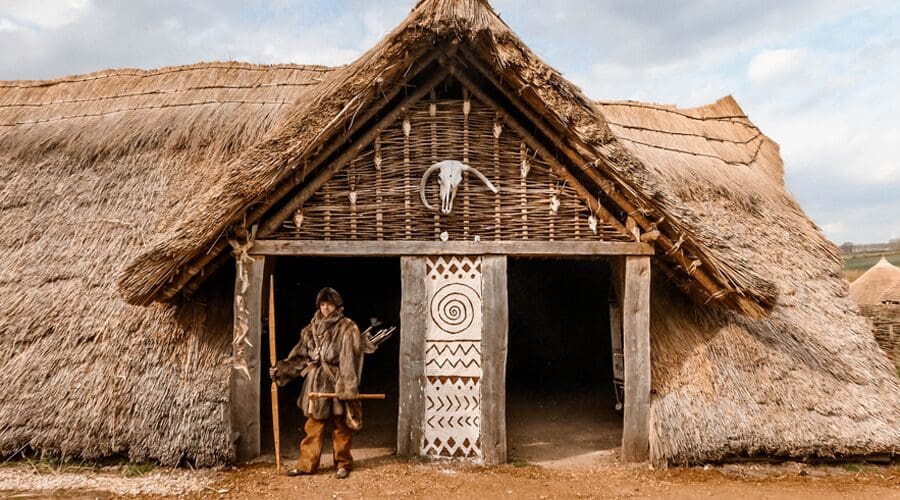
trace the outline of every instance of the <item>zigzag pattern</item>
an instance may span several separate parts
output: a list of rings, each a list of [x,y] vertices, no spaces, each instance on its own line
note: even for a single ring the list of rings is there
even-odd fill
[[[438,429],[455,428],[455,427],[468,428],[479,425],[479,416],[441,416],[433,415],[426,420],[426,426]]]
[[[467,361],[460,359],[455,360],[451,359],[446,359],[439,361],[433,358],[426,361],[426,366],[434,366],[440,369],[451,368],[461,368],[480,367],[480,359],[474,358]]]
[[[481,353],[480,344],[475,342],[467,343],[429,343],[426,349],[426,357],[430,354],[434,356],[452,356],[469,355],[473,353],[480,357]]]
[[[480,404],[479,398],[474,396],[458,395],[451,395],[449,396],[437,396],[433,397],[429,396],[426,398],[428,403],[427,409],[436,412],[450,412],[475,410],[479,408]]]

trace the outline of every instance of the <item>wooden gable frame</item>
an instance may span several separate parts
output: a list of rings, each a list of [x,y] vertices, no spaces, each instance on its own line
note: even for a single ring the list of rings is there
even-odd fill
[[[272,194],[249,208],[242,224],[233,230],[237,240],[245,240],[251,236],[251,226],[257,226],[253,237],[258,240],[265,240],[310,197],[365,149],[371,146],[378,134],[395,123],[410,106],[425,97],[448,78],[454,79],[475,97],[496,109],[503,123],[522,137],[525,141],[550,167],[553,173],[564,180],[575,189],[585,205],[600,223],[611,226],[621,233],[631,235],[635,243],[641,243],[632,226],[621,216],[614,216],[600,189],[590,190],[581,179],[572,172],[576,169],[564,165],[565,159],[560,160],[515,117],[505,105],[492,97],[493,90],[482,88],[464,73],[478,69],[464,68],[457,43],[447,43],[420,54],[419,60],[390,91],[385,93],[379,104],[364,110],[357,110],[357,117],[344,133],[322,143],[323,147],[277,187]],[[189,295],[196,291],[205,279],[231,259],[226,238],[221,238],[210,250],[195,261],[178,281],[171,283],[167,290],[172,294],[183,288],[184,293]],[[636,245],[624,253],[647,254],[646,245]],[[540,125],[535,122],[534,127],[541,129]]]
[[[271,195],[249,207],[241,225],[232,230],[238,240],[250,237],[250,226],[257,226],[256,238],[264,239],[269,235],[320,187],[374,141],[375,137],[398,118],[408,106],[424,97],[448,77],[452,77],[477,98],[496,107],[505,125],[515,131],[553,168],[553,172],[573,185],[597,219],[633,235],[636,242],[649,243],[658,249],[659,268],[698,303],[721,301],[754,317],[764,315],[764,309],[751,299],[737,296],[720,278],[707,272],[703,255],[684,233],[667,221],[651,220],[652,210],[637,204],[634,190],[607,164],[562,123],[528,84],[493,68],[471,47],[454,40],[423,49],[399,81],[383,91],[383,98],[364,109],[358,109],[344,132],[321,142],[322,146],[274,190]],[[173,297],[180,289],[189,296],[214,272],[230,259],[225,238],[221,238],[166,288],[164,296]]]

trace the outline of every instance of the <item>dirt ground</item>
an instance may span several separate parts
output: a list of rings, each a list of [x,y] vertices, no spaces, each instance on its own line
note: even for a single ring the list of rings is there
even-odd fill
[[[861,471],[851,471],[838,467],[806,467],[796,464],[773,466],[737,466],[659,470],[650,470],[647,465],[625,465],[612,460],[589,467],[561,469],[529,465],[492,467],[465,466],[460,464],[404,462],[393,459],[380,459],[360,466],[347,480],[335,480],[329,470],[315,476],[292,478],[274,475],[270,467],[259,466],[246,468],[229,475],[195,497],[200,498],[244,498],[262,495],[272,498],[420,498],[428,496],[440,498],[658,498],[805,498],[900,498],[900,479],[897,468],[863,466]]]
[[[443,499],[466,498],[707,498],[845,498],[900,499],[900,466],[849,464],[834,466],[813,466],[796,463],[727,465],[654,470],[647,464],[623,464],[612,453],[596,459],[591,465],[574,467],[539,466],[522,462],[502,466],[486,467],[453,462],[430,462],[385,456],[357,460],[356,468],[348,479],[336,480],[331,466],[312,476],[291,477],[276,475],[273,464],[263,461],[241,467],[195,471],[158,469],[139,477],[125,477],[117,470],[70,472],[41,471],[22,463],[0,468],[0,498],[180,498],[203,499],[258,498],[410,498],[437,497]]]
[[[336,480],[329,446],[324,450],[321,471],[313,476],[291,477],[276,475],[272,450],[255,462],[246,466],[196,470],[122,465],[95,468],[63,466],[25,461],[9,462],[0,466],[0,498],[179,498],[202,499],[261,498],[425,498],[575,498],[855,498],[900,499],[900,465],[843,464],[830,466],[795,463],[777,464],[739,464],[654,470],[647,463],[633,464],[618,461],[622,417],[601,396],[573,398],[568,395],[532,394],[525,398],[512,394],[508,402],[508,435],[509,465],[487,467],[458,462],[396,458],[392,445],[396,442],[395,414],[373,407],[366,428],[354,438],[355,469],[347,480]],[[287,468],[297,456],[298,422],[288,420],[282,431],[282,454]]]

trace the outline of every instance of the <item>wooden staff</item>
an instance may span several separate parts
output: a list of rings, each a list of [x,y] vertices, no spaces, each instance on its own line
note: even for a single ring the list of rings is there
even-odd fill
[[[308,394],[310,399],[328,398],[336,398],[338,397],[337,393],[312,392]],[[385,399],[385,394],[358,394],[354,399]]]
[[[278,387],[274,379],[271,384],[271,399],[273,424],[274,444],[276,463],[276,474],[280,475],[281,471],[280,448],[280,432],[279,421],[278,398]],[[269,344],[270,366],[275,367],[277,360],[276,339],[275,316],[274,287],[274,273],[270,277],[269,300]]]

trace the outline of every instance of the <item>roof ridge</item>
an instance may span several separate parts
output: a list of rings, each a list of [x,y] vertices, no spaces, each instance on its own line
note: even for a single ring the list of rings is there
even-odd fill
[[[237,69],[247,71],[267,71],[283,69],[287,70],[316,71],[330,72],[343,66],[330,67],[318,65],[298,64],[287,63],[281,64],[261,64],[237,61],[213,61],[211,62],[201,62],[183,65],[167,66],[152,69],[130,68],[109,68],[87,73],[83,73],[42,80],[0,80],[0,89],[14,89],[37,88],[76,83],[119,77],[131,77],[146,78],[166,75],[175,73],[211,69]]]

